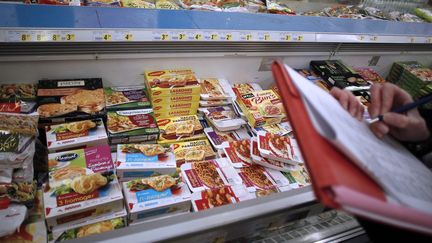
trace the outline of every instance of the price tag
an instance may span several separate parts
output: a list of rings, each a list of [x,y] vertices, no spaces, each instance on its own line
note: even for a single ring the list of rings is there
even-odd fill
[[[296,40],[298,41],[302,41],[303,40],[303,36],[302,35],[298,35],[300,36],[297,36]]]
[[[432,37],[431,37],[427,39],[426,42],[427,43],[432,43]]]
[[[359,40],[362,41],[366,40],[365,39],[365,36],[361,35],[360,37],[359,35]]]
[[[124,35],[124,39],[127,41],[132,41],[133,39],[133,35],[129,33],[128,33]]]
[[[52,34],[52,36],[51,40],[54,41],[61,41],[61,37],[60,34]]]
[[[370,39],[372,41],[378,41],[378,36],[371,36]]]
[[[252,34],[246,34],[245,39],[248,41],[252,40],[252,36],[253,38]]]
[[[186,34],[184,33],[180,33],[178,37],[179,40],[186,40],[187,38]]]
[[[44,35],[42,34],[37,34],[36,37],[36,41],[43,41],[44,39]]]
[[[265,34],[264,36],[264,40],[267,41],[271,40],[270,39],[270,35],[269,34]]]
[[[198,33],[194,35],[194,39],[197,40],[201,40],[202,38],[202,34]]]
[[[21,34],[21,41],[25,42],[33,40],[32,39],[30,34],[29,34]]]
[[[291,35],[285,35],[285,38],[283,38],[287,41],[291,41],[292,37]]]
[[[169,40],[169,35],[165,33],[163,34],[161,34],[160,39],[166,41],[164,40]]]
[[[68,41],[75,41],[75,34],[70,33],[66,33],[68,34],[65,34],[65,40]]]
[[[233,37],[232,34],[226,34],[225,38],[226,39],[224,40],[231,41]]]
[[[216,34],[211,34],[210,37],[211,40],[217,40],[218,39],[218,35]]]
[[[111,41],[112,39],[112,35],[110,34],[103,34],[102,39],[105,41]]]

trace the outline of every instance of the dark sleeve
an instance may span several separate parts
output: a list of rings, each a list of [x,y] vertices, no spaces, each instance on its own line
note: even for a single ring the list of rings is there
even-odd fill
[[[428,128],[430,133],[431,134],[427,140],[416,143],[403,143],[407,149],[417,157],[420,159],[425,155],[428,153],[432,152],[432,110],[430,109],[425,109],[419,108],[420,115],[425,119]]]

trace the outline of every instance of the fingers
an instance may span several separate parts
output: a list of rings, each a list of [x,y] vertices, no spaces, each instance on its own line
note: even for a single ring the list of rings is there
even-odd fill
[[[374,135],[381,139],[385,136],[384,135],[388,134],[390,130],[389,126],[388,126],[383,122],[377,122],[375,123],[370,125],[370,128]]]
[[[371,97],[371,101],[370,105],[368,109],[370,116],[373,117],[373,118],[378,116],[380,112],[381,102],[381,90],[382,86],[378,84],[373,84],[370,89]]]
[[[346,92],[336,87],[333,87],[330,92],[332,96],[336,98],[344,109],[347,110],[348,108],[348,99],[349,101],[348,94]]]
[[[405,91],[401,89],[395,85],[390,83],[386,83],[382,85],[376,84],[372,85],[370,92],[371,92],[371,104],[369,107],[369,112],[372,117],[376,117],[381,114],[384,114],[388,112],[393,108],[402,105],[412,102],[412,97]]]
[[[360,102],[357,99],[353,94],[347,91],[334,87],[330,92],[339,102],[343,108],[349,112],[352,116],[359,120],[361,120],[363,115],[364,109]]]
[[[396,113],[389,112],[384,115],[383,116],[383,120],[387,125],[398,128],[407,128],[410,123],[415,122],[412,117]]]

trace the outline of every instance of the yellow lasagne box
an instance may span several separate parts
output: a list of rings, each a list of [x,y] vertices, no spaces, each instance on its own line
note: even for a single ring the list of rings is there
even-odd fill
[[[200,95],[201,87],[193,71],[189,69],[180,69],[176,70],[171,70],[149,71],[145,72],[145,81],[150,93],[150,96],[154,99],[158,97],[177,95]]]
[[[216,158],[216,154],[207,139],[202,139],[204,140],[188,141],[189,142],[173,143],[171,146],[171,148],[174,152],[176,159],[177,166],[179,167],[181,164],[214,159]]]
[[[195,115],[197,114],[197,110],[185,109],[181,109],[179,110],[171,110],[159,112],[155,112],[155,118],[160,119],[171,118],[169,117],[184,116]]]
[[[171,102],[173,103],[163,104],[153,104],[153,109],[155,113],[161,113],[166,112],[164,113],[170,112],[179,111],[187,111],[196,112],[199,106],[199,102],[193,102],[195,103],[189,102]]]
[[[260,91],[256,91],[249,93],[241,95],[239,104],[250,125],[253,127],[260,127],[260,126],[277,124],[287,120],[283,105],[278,95],[272,90],[264,90]]]
[[[200,96],[198,95],[172,95],[174,96],[156,97],[151,100],[153,106],[162,106],[167,104],[176,103],[199,103],[200,99]]]
[[[196,115],[190,115],[186,116],[171,117],[164,119],[158,119],[157,123],[160,130],[160,135],[158,143],[162,144],[200,139],[207,137],[205,136],[204,129]]]

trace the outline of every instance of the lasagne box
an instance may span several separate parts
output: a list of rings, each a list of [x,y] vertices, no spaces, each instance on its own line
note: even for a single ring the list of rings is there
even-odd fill
[[[250,148],[251,154],[251,158],[253,163],[272,169],[285,172],[298,170],[301,167],[293,165],[292,165],[278,161],[268,159],[261,157],[261,156],[258,149],[258,145],[257,138],[253,137],[250,144],[251,146],[251,150]]]
[[[177,166],[179,166],[184,163],[188,163],[206,160],[214,159],[216,158],[216,154],[207,139],[202,139],[204,140],[199,140],[176,143],[171,144],[171,147],[174,152]]]
[[[156,141],[159,136],[159,129],[157,125],[152,109],[138,109],[134,110],[110,111],[107,114],[107,127],[110,144],[128,143],[141,142]]]
[[[205,128],[204,131],[208,139],[214,148],[219,150],[223,148],[223,146],[222,146],[224,142],[231,142],[240,140],[245,139],[250,139],[250,136],[245,128],[240,129],[236,131],[222,132],[219,131],[215,129],[208,127],[210,128]]]
[[[163,106],[168,104],[177,103],[198,103],[200,100],[200,96],[198,95],[172,95],[174,96],[158,97],[151,99],[153,106]]]
[[[271,125],[280,123],[286,121],[286,116],[284,108],[282,103],[278,95],[272,90],[263,90],[261,91],[255,91],[251,93],[241,95],[238,103],[249,123],[253,127],[257,127],[265,125]]]
[[[120,186],[115,175],[113,163],[111,157],[110,149],[108,145],[104,145],[96,147],[53,153],[48,155],[49,176],[49,182],[44,191],[44,197],[45,217],[49,228],[59,225],[64,224],[84,222],[90,218],[100,215],[118,211],[123,208],[123,197]]]
[[[126,217],[127,213],[125,209],[106,215],[96,217],[85,222],[74,224],[57,226],[52,229],[48,237],[48,242],[52,243],[75,239],[84,237],[96,234],[107,232],[126,227],[127,222]]]
[[[253,194],[249,193],[244,185],[237,185],[235,186],[224,186],[219,188],[203,190],[204,191],[196,192],[192,193],[191,200],[194,211],[200,211],[229,204],[234,204],[243,201],[255,198]]]
[[[209,78],[204,78],[206,79],[201,79],[199,80],[201,87],[201,92],[200,96],[202,100],[224,100],[230,98],[230,95],[226,93],[224,89],[221,87],[229,87],[229,85],[228,81],[223,79]]]
[[[242,185],[242,179],[234,168],[224,159],[215,159],[217,160],[212,160],[193,163],[186,163],[180,166],[181,170],[182,176],[186,182],[189,188],[193,192],[197,192],[202,191],[208,189],[213,189],[225,186],[234,185]]]
[[[223,146],[223,150],[228,160],[234,168],[240,168],[246,166],[250,166],[252,163],[250,147],[250,139],[245,139],[245,140],[226,142],[221,146]]]
[[[258,141],[258,149],[262,157],[294,165],[303,164],[303,159],[301,155],[300,151],[295,139],[291,138],[287,136],[281,136],[274,134],[260,131],[262,132],[258,132],[257,143]]]
[[[123,86],[121,87],[111,87],[105,88],[105,98],[106,106],[108,110],[123,110],[134,109],[147,108],[151,108],[151,103],[146,91],[145,86]]]
[[[205,138],[204,129],[201,123],[196,115],[189,115],[185,116],[180,116],[162,119],[158,119],[157,124],[160,130],[160,135],[158,143],[163,144],[200,139]]]
[[[47,147],[50,153],[58,152],[66,150],[70,150],[74,149],[90,147],[98,145],[107,144],[107,136],[104,124],[101,118],[96,119],[79,121],[67,123],[56,125],[49,125],[45,127],[46,136],[47,142]]]
[[[102,81],[102,78],[90,78],[88,79],[40,80],[38,83],[37,97],[38,107],[37,111],[38,111],[40,118],[40,123],[59,123],[67,121],[73,121],[98,117],[102,117],[106,114],[105,107],[105,99]]]
[[[120,181],[125,181],[138,178],[151,176],[157,174],[172,174],[176,172],[176,162],[174,154],[170,148],[166,148],[158,144],[117,144],[117,151],[116,170]]]
[[[199,106],[199,103],[197,102],[171,102],[173,103],[165,104],[157,104],[153,103],[153,108],[154,112],[162,113],[163,112],[176,111],[180,111],[187,110],[187,111],[191,110],[196,112]]]
[[[252,192],[261,191],[278,192],[278,188],[288,186],[289,182],[287,178],[279,171],[263,167],[264,166],[256,165],[255,164],[250,166],[237,169],[238,173],[240,176],[244,184],[248,189],[248,191]],[[257,196],[261,196],[258,193]]]
[[[201,91],[201,87],[193,71],[189,69],[185,69],[181,70],[170,70],[152,71],[148,71],[144,73],[146,85],[149,89],[150,95],[153,99],[160,97],[178,95],[199,95]]]
[[[138,179],[122,183],[125,196],[128,213],[128,220],[134,222],[148,220],[163,216],[185,212],[189,212],[191,207],[190,196],[190,192],[186,185],[182,182],[180,178],[176,178],[166,175],[161,175],[163,176],[150,177],[142,179]],[[149,186],[155,183],[159,184],[158,187]],[[155,180],[155,182],[151,182],[151,180]]]
[[[183,116],[196,115],[198,106],[195,107],[197,108],[191,109],[177,109],[169,110],[155,111],[155,117],[158,119],[163,119],[172,117]]]

